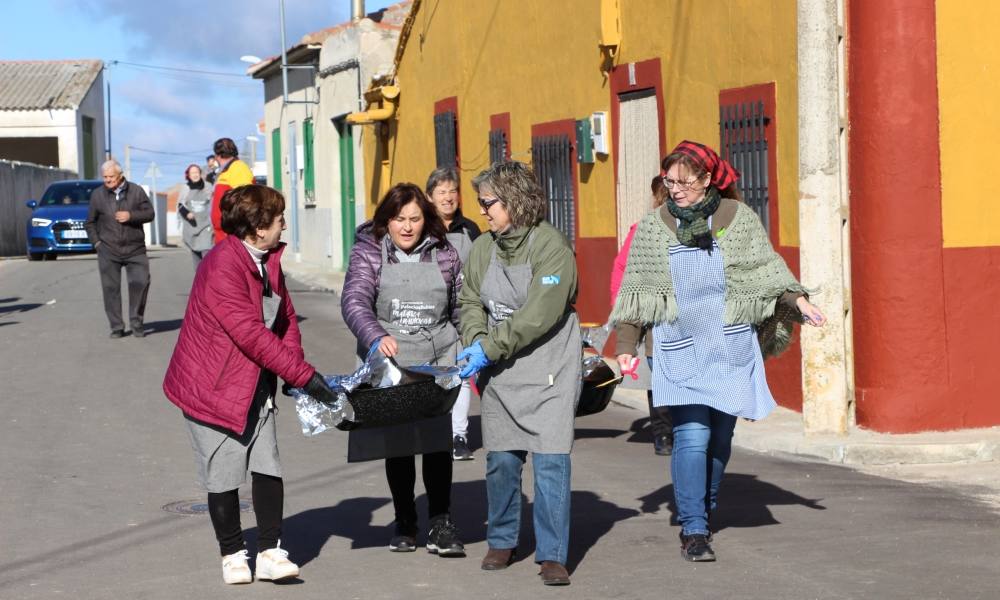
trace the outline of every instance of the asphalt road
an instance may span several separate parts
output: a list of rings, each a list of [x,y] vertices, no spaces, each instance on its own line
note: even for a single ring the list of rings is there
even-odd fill
[[[345,598],[762,598],[1000,598],[1000,518],[991,507],[956,488],[899,482],[831,465],[734,452],[715,523],[718,563],[694,565],[680,559],[667,460],[653,455],[643,413],[621,406],[578,420],[573,462],[571,587],[558,589],[542,587],[530,558],[500,573],[478,569],[485,545],[484,452],[477,449],[475,461],[456,464],[453,514],[467,543],[468,559],[442,559],[421,551],[400,555],[387,552],[392,510],[381,462],[346,464],[346,435],[331,431],[309,439],[301,434],[291,403],[286,401],[277,421],[286,486],[284,546],[302,567],[301,580],[279,586],[265,581],[233,588],[222,584],[216,545],[207,516],[170,513],[163,506],[203,499],[181,415],[160,392],[162,377],[179,329],[193,272],[187,252],[179,249],[151,252],[152,287],[146,317],[150,336],[109,340],[94,257],[81,257],[50,262],[0,261],[0,394],[1,406],[0,598]],[[300,316],[307,358],[325,372],[346,372],[353,367],[353,341],[340,319],[336,297],[290,285]],[[531,551],[530,513],[526,511],[521,556]],[[253,512],[243,517],[253,539]],[[473,417],[474,441],[478,444],[478,417]],[[531,498],[530,476],[526,473],[525,495]]]

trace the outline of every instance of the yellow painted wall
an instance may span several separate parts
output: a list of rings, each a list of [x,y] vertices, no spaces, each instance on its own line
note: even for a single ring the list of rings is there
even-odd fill
[[[479,218],[469,180],[488,164],[489,115],[510,111],[512,157],[530,163],[530,125],[571,118],[580,119],[597,110],[610,111],[609,83],[600,70],[600,0],[476,0],[444,0],[422,3],[397,75],[401,91],[398,118],[390,144],[391,182],[412,181],[422,185],[435,165],[433,119],[434,101],[457,95],[463,195],[467,216]],[[718,147],[718,98],[719,90],[775,81],[777,92],[778,148],[782,245],[797,245],[797,149],[795,0],[629,0],[621,2],[622,42],[617,64],[661,58],[668,149],[686,137]],[[616,236],[613,160],[599,155],[594,166],[579,165],[580,237],[612,237]],[[366,129],[366,153],[373,154],[371,127]],[[369,198],[368,213],[372,211],[382,189]]]
[[[1000,214],[993,194],[989,192],[994,159],[990,151],[1000,134],[1000,113],[995,109],[1000,102],[1000,39],[996,34],[996,24],[1000,22],[1000,2],[976,2],[972,13],[968,3],[938,0],[936,7],[939,115],[942,191],[942,215],[944,247],[1000,246]]]
[[[667,151],[684,138],[699,141],[719,150],[718,91],[774,81],[776,90],[780,232],[781,245],[798,246],[797,57],[796,0],[627,0],[622,3],[623,44],[620,64],[660,56],[663,72]]]

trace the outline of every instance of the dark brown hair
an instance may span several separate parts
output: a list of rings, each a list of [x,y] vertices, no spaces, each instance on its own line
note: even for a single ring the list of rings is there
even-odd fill
[[[256,229],[268,229],[277,217],[284,212],[285,199],[279,191],[264,185],[250,184],[237,187],[227,191],[220,200],[221,224],[223,231],[244,240],[249,236],[256,236]]]
[[[421,238],[418,243],[422,242],[425,237],[429,235],[435,237],[441,244],[446,238],[446,229],[436,210],[419,186],[411,183],[399,183],[392,187],[383,198],[376,209],[372,220],[373,224],[373,236],[380,241],[388,231],[388,223],[400,213],[403,207],[415,201],[423,214],[424,223]]]
[[[213,151],[215,155],[225,158],[234,158],[238,157],[238,149],[234,141],[230,138],[220,138],[213,143]]]
[[[694,177],[699,180],[703,179],[708,173],[706,169],[686,154],[675,152],[665,157],[661,164],[663,173],[666,173],[674,164],[678,164],[686,168],[689,173]],[[734,199],[738,201],[743,201],[737,185],[734,183],[725,188],[719,190],[720,197]]]
[[[653,204],[654,204],[653,209],[658,208],[664,204],[669,194],[663,181],[663,176],[657,174],[651,181],[651,191],[654,199]]]

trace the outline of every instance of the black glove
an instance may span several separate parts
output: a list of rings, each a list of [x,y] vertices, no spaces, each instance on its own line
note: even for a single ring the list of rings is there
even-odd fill
[[[329,406],[335,404],[338,400],[338,396],[329,386],[319,373],[315,372],[307,384],[303,388],[311,397],[320,402]]]

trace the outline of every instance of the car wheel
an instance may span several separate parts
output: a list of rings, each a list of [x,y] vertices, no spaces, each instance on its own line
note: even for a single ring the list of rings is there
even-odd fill
[[[43,259],[43,255],[38,253],[28,253],[27,256],[29,261],[39,261]]]

